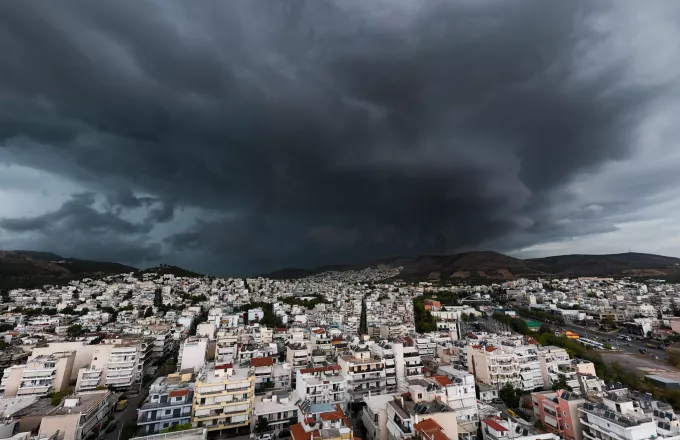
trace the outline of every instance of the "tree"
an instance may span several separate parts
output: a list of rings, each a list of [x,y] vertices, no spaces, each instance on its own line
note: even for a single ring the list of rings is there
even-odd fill
[[[260,433],[267,431],[269,426],[269,421],[265,418],[259,415],[256,427],[256,431]]]
[[[153,308],[150,306],[149,306],[144,313],[144,318],[147,318],[153,316],[154,312],[153,313]]]
[[[499,395],[501,399],[505,403],[507,407],[511,408],[515,408],[519,407],[520,399],[522,392],[514,388],[511,383],[506,383],[500,391]]]
[[[85,331],[80,324],[75,324],[73,325],[68,327],[67,330],[67,335],[70,337],[76,337],[81,335],[86,332]]]

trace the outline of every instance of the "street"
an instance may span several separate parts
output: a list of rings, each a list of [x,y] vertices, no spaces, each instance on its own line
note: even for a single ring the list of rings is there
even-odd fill
[[[140,395],[128,394],[128,406],[122,412],[114,412],[114,420],[110,423],[116,423],[116,429],[109,433],[106,433],[105,440],[117,440],[122,430],[127,426],[132,426],[136,424],[137,416],[137,411],[139,403],[146,394],[143,392],[149,388],[145,387]]]

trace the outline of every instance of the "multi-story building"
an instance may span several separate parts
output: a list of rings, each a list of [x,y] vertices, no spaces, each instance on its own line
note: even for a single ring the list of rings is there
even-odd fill
[[[5,397],[38,395],[43,396],[53,392],[67,390],[75,356],[75,352],[69,351],[35,357],[23,365],[18,365],[5,369],[0,384],[0,388],[3,392]]]
[[[274,363],[272,357],[259,357],[250,359],[250,365],[255,377],[255,391],[262,391],[268,388],[274,388],[273,371]]]
[[[260,418],[267,420],[267,425],[270,432],[276,432],[290,427],[290,422],[296,419],[298,408],[296,404],[299,399],[295,391],[281,391],[277,392],[272,392],[255,398],[252,422],[251,427],[251,432],[254,432],[257,424]]]
[[[395,359],[396,373],[398,388],[399,391],[405,391],[407,384],[406,379],[424,377],[422,369],[423,365],[419,352],[414,346],[405,346],[401,343],[393,343],[392,348]]]
[[[481,426],[482,436],[483,440],[561,440],[559,436],[553,433],[540,433],[532,425],[525,422],[523,423],[519,421],[502,419],[498,417],[492,417],[481,420]]]
[[[193,383],[191,374],[173,374],[166,377],[160,377],[155,380],[150,387],[148,396],[138,411],[137,424],[141,432],[148,434],[153,434],[170,427],[191,422],[191,413],[193,401]]]
[[[576,373],[571,366],[571,360],[565,349],[554,346],[546,346],[538,349],[538,355],[542,377],[545,387],[548,388],[561,379],[565,380],[568,386],[574,389],[578,386],[575,375]]]
[[[559,435],[568,440],[583,440],[580,416],[577,408],[586,401],[575,393],[564,390],[559,390],[556,392],[545,392],[531,393],[535,420],[540,422],[544,429]]]
[[[325,440],[353,440],[354,438],[350,422],[339,405],[320,404],[320,405],[303,406],[298,412],[298,418],[303,420],[290,428],[292,440],[304,440],[317,439],[321,438]]]
[[[397,391],[397,382],[396,363],[392,344],[385,341],[381,341],[378,343],[371,345],[372,354],[383,361],[385,369],[386,387],[385,393],[393,393]]]
[[[205,363],[208,343],[209,342],[207,338],[187,338],[181,345],[178,354],[178,371],[192,371],[196,373],[202,368]]]
[[[416,437],[416,430],[415,425],[428,419],[432,419],[445,428],[447,432],[447,436],[452,439],[458,439],[458,424],[456,416],[446,404],[435,399],[429,401],[424,399],[434,397],[430,395],[428,396],[408,395],[407,393],[408,398],[403,396],[395,397],[392,401],[388,402],[386,410],[386,427],[388,440],[398,440]]]
[[[293,378],[295,380],[297,371],[303,368],[307,368],[308,364],[310,361],[308,347],[308,342],[290,342],[286,348],[286,360],[291,365]]]
[[[330,356],[332,353],[332,343],[331,339],[325,330],[321,328],[316,328],[311,330],[310,339],[311,344],[313,349],[320,350],[326,356]]]
[[[280,362],[273,365],[272,374],[272,380],[274,384],[273,389],[278,390],[286,390],[291,388],[292,376],[292,372],[290,364],[287,362]]]
[[[487,384],[501,387],[508,383],[517,388],[524,388],[520,376],[521,367],[513,349],[506,347],[501,348],[493,346],[474,345],[469,347],[467,351],[468,361],[468,371],[474,375],[477,381]]]
[[[75,394],[66,398],[61,404],[42,417],[39,428],[38,438],[50,438],[55,435],[64,440],[81,440],[98,435],[102,424],[111,413],[115,402],[114,396],[108,390]]]
[[[479,423],[479,415],[475,389],[476,387],[474,376],[466,371],[455,369],[449,366],[443,366],[438,369],[439,375],[427,380],[436,382],[437,387],[428,385],[435,393],[435,398],[446,403],[454,412],[458,421],[459,427],[458,433],[461,440],[476,440]]]
[[[338,356],[338,363],[342,374],[346,381],[349,401],[356,402],[361,401],[365,395],[374,394],[385,394],[386,386],[385,366],[383,361],[378,357],[371,354],[369,347],[360,345],[351,348],[351,354]]]
[[[297,395],[302,399],[315,404],[322,403],[339,404],[347,401],[347,391],[345,377],[340,374],[342,368],[338,365],[323,367],[302,369],[297,371],[296,386]]]
[[[394,394],[384,394],[382,395],[372,395],[364,398],[365,405],[362,411],[362,421],[365,428],[368,440],[387,440],[388,436],[388,432],[386,428],[387,420],[387,404],[394,399]]]
[[[96,345],[90,365],[80,369],[77,376],[76,391],[82,391],[93,390],[100,386],[105,386],[117,389],[125,389],[140,385],[146,368],[153,359],[154,338],[143,338],[141,339],[121,339],[109,340],[105,343]]]
[[[545,384],[541,369],[541,364],[539,361],[539,357],[536,345],[522,345],[514,347],[515,355],[519,364],[519,375],[521,382],[521,388],[525,391],[532,391],[538,389],[543,389]]]
[[[680,437],[680,423],[671,406],[667,403],[653,400],[650,394],[642,395],[638,393],[632,393],[626,388],[604,392],[601,398],[586,402],[578,408],[584,440],[616,439],[637,440],[676,438]]]
[[[247,368],[236,368],[231,364],[225,364],[217,365],[209,364],[200,372],[194,387],[193,417],[192,424],[196,427],[204,427],[211,431],[218,431],[235,432],[244,427],[248,429],[252,422],[251,418],[254,402],[255,375]]]

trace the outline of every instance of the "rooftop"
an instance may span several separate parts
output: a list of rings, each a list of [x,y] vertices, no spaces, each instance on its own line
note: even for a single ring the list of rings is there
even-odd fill
[[[152,435],[141,437],[136,437],[130,440],[137,440],[139,439],[148,440],[205,440],[207,437],[207,431],[202,428],[195,429],[191,429],[183,431],[172,432],[168,433]]]
[[[97,405],[104,400],[111,394],[107,391],[94,391],[96,392],[81,393],[77,395],[68,397],[63,400],[61,404],[48,414],[50,416],[54,416],[82,412],[86,412]]]

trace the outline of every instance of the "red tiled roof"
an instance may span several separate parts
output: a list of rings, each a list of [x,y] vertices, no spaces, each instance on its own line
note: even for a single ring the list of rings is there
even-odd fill
[[[472,348],[475,349],[480,349],[484,347],[480,345],[479,345],[473,345]]]
[[[250,363],[252,367],[262,367],[271,366],[273,365],[273,361],[272,357],[259,357],[257,358],[252,358]]]
[[[539,342],[536,340],[532,338],[528,339],[528,344],[533,345],[539,345]]]
[[[321,329],[316,329],[312,330],[313,333],[318,334],[324,334],[325,332],[325,330]]]
[[[432,378],[440,384],[440,385],[445,387],[445,386],[453,384],[453,382],[446,376],[435,376]]]
[[[293,440],[310,440],[313,432],[305,432],[304,428],[303,428],[301,423],[297,423],[297,424],[290,426],[290,429]]]
[[[414,425],[413,427],[416,431],[423,432],[429,432],[441,430],[442,428],[435,420],[431,419],[426,419]]]
[[[508,431],[508,429],[501,425],[499,423],[492,419],[486,419],[482,422],[485,423],[492,429],[498,432],[503,432]]]
[[[215,370],[224,370],[233,368],[233,364],[231,363],[226,363],[228,364],[224,364],[215,366]]]
[[[315,368],[307,368],[299,370],[302,374],[319,372],[328,371],[336,371],[340,370],[340,366],[336,365],[332,365],[332,366],[319,367]]]
[[[497,350],[497,348],[493,346],[488,346],[484,349],[488,352],[492,352],[496,350]]]
[[[335,411],[331,412],[321,413],[320,416],[323,421],[332,421],[344,419],[344,414],[338,412],[338,411]]]
[[[432,438],[434,440],[450,440],[450,438],[441,431],[437,431],[433,433]]]
[[[190,390],[183,389],[185,390],[173,390],[169,392],[169,397],[177,397],[184,396],[188,395],[189,391]]]

